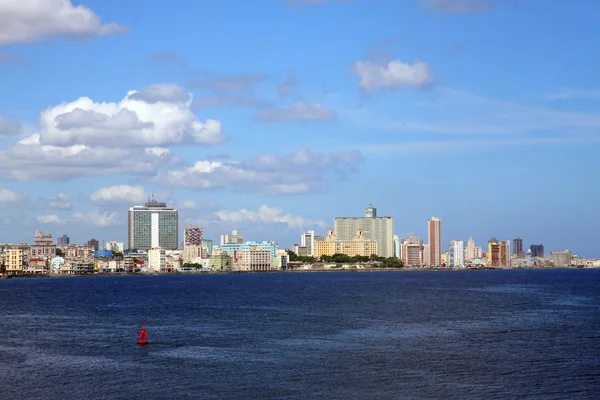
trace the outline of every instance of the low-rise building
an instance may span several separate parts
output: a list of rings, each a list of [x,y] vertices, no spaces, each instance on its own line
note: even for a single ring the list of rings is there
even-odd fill
[[[326,237],[325,241],[315,241],[313,246],[314,248],[314,256],[318,258],[325,255],[328,256],[332,256],[335,254],[344,254],[350,256],[364,256],[368,257],[377,253],[377,243],[375,240],[367,239],[363,236],[363,230],[358,228],[353,240],[338,240],[334,231],[331,227]]]
[[[231,270],[233,266],[233,258],[225,253],[220,253],[218,254],[213,254],[209,259],[209,263],[210,267],[218,271],[224,271]]]
[[[23,273],[24,259],[24,253],[22,249],[14,247],[16,248],[11,248],[6,250],[5,255],[6,260],[5,263],[6,269],[6,273],[10,275],[19,275]]]

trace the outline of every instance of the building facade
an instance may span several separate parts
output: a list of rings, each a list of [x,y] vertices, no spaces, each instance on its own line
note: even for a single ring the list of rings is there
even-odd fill
[[[555,267],[567,267],[571,266],[572,262],[572,255],[570,251],[569,250],[566,250],[562,251],[552,251],[551,254],[551,258],[553,263]]]
[[[238,233],[238,230],[232,230],[232,233],[230,234],[221,235],[221,246],[222,246],[226,244],[243,244],[244,242],[244,237]]]
[[[195,227],[192,225],[190,225],[184,229],[184,245],[196,245],[201,246],[203,239],[203,229],[199,227]]]
[[[377,242],[374,240],[365,238],[362,229],[358,228],[353,240],[338,240],[333,229],[330,229],[325,241],[316,241],[314,244],[314,256],[318,258],[322,256],[332,256],[335,254],[344,254],[350,256],[358,256],[369,257],[374,254],[377,254]]]
[[[314,255],[313,243],[314,245],[314,235],[315,237],[314,231],[310,230],[312,231],[307,231],[302,234],[301,237],[301,246],[303,246],[307,248],[309,257]]]
[[[493,238],[488,242],[487,260],[488,258],[488,266],[495,267],[506,267],[510,265],[510,245],[508,240],[500,242]]]
[[[518,257],[523,257],[524,254],[523,249],[523,240],[520,238],[514,238],[513,241],[512,254]]]
[[[143,206],[135,206],[130,208],[128,222],[129,227],[128,238],[128,245],[130,250],[148,250],[154,248],[160,247],[167,250],[173,250],[178,248],[178,213],[177,209],[169,207],[163,202],[156,202],[153,197]]]
[[[449,247],[449,256],[448,265],[452,267],[459,267],[465,265],[465,261],[464,254],[465,256],[464,245],[464,241],[451,240]]]
[[[530,247],[531,257],[537,257],[544,258],[544,246],[541,244],[537,245],[531,245]]]
[[[430,265],[441,265],[442,243],[442,224],[440,218],[433,217],[428,220],[428,242],[430,255],[429,256]]]
[[[165,249],[161,248],[153,248],[148,251],[148,269],[155,272],[166,272],[166,253]]]
[[[376,209],[371,205],[365,209],[365,217],[336,217],[334,220],[334,230],[338,240],[347,241],[352,241],[358,229],[362,229],[362,234],[366,240],[374,240],[377,244],[377,255],[381,257],[394,257],[394,217],[387,216],[381,217],[377,217]]]

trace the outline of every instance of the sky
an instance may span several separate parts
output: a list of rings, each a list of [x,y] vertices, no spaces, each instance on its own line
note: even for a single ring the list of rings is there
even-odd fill
[[[276,240],[283,248],[299,242],[303,230],[325,233],[335,216],[362,216],[369,203],[377,208],[378,215],[395,217],[395,234],[427,236],[427,220],[433,216],[442,219],[443,244],[472,237],[482,247],[491,236],[502,240],[523,237],[524,247],[542,243],[547,251],[568,249],[584,257],[600,257],[600,215],[598,208],[600,173],[600,2],[589,0],[262,0],[251,1],[165,0],[0,0],[0,242],[32,242],[36,228],[57,237],[65,233],[77,244],[91,239],[127,241],[127,213],[130,206],[143,204],[151,193],[180,210],[180,231],[189,224],[203,227],[207,238],[219,241],[219,235],[238,229],[247,240]]]

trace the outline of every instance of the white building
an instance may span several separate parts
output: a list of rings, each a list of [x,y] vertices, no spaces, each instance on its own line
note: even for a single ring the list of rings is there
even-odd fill
[[[307,231],[302,234],[301,237],[301,246],[303,246],[307,248],[309,257],[314,255],[314,235],[315,237],[314,231],[310,230],[312,231]]]
[[[389,216],[381,217],[377,217],[376,209],[371,204],[365,211],[365,217],[336,217],[334,220],[334,230],[338,240],[352,241],[358,229],[361,229],[365,239],[374,240],[377,242],[377,255],[383,257],[394,257],[394,217]]]
[[[124,243],[122,242],[111,241],[105,244],[105,250],[121,253],[125,252],[124,251]]]
[[[402,258],[401,244],[401,240],[398,235],[394,235],[394,257],[397,258]]]
[[[148,270],[155,272],[166,272],[166,251],[162,248],[157,247],[149,250],[148,253]]]
[[[465,260],[464,253],[465,255],[464,246],[464,241],[451,240],[449,247],[449,266],[454,267],[459,267],[465,265]]]
[[[221,235],[221,247],[225,244],[243,244],[244,242],[244,237],[239,234],[237,230],[232,230],[232,233],[230,234]]]
[[[179,245],[178,240],[178,210],[167,206],[165,202],[157,202],[153,195],[150,201],[146,202],[144,206],[134,206],[129,209],[128,222],[128,248],[131,250],[146,250],[159,247],[166,249],[177,249]]]

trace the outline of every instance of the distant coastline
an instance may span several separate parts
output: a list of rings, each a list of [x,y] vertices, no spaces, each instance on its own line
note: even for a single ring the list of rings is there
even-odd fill
[[[465,268],[442,267],[442,268],[381,268],[357,268],[300,268],[285,270],[251,271],[205,271],[183,272],[153,273],[105,273],[83,274],[40,274],[10,275],[2,274],[1,279],[25,278],[56,278],[79,277],[121,277],[128,276],[133,277],[138,276],[177,276],[200,275],[220,275],[253,274],[300,273],[331,272],[331,273],[342,272],[354,272],[358,273],[365,272],[419,272],[462,271],[466,272],[473,271],[501,270],[503,271],[526,270],[560,270],[598,269],[599,268],[567,267],[546,268],[532,267],[517,267],[513,268],[505,267]]]

